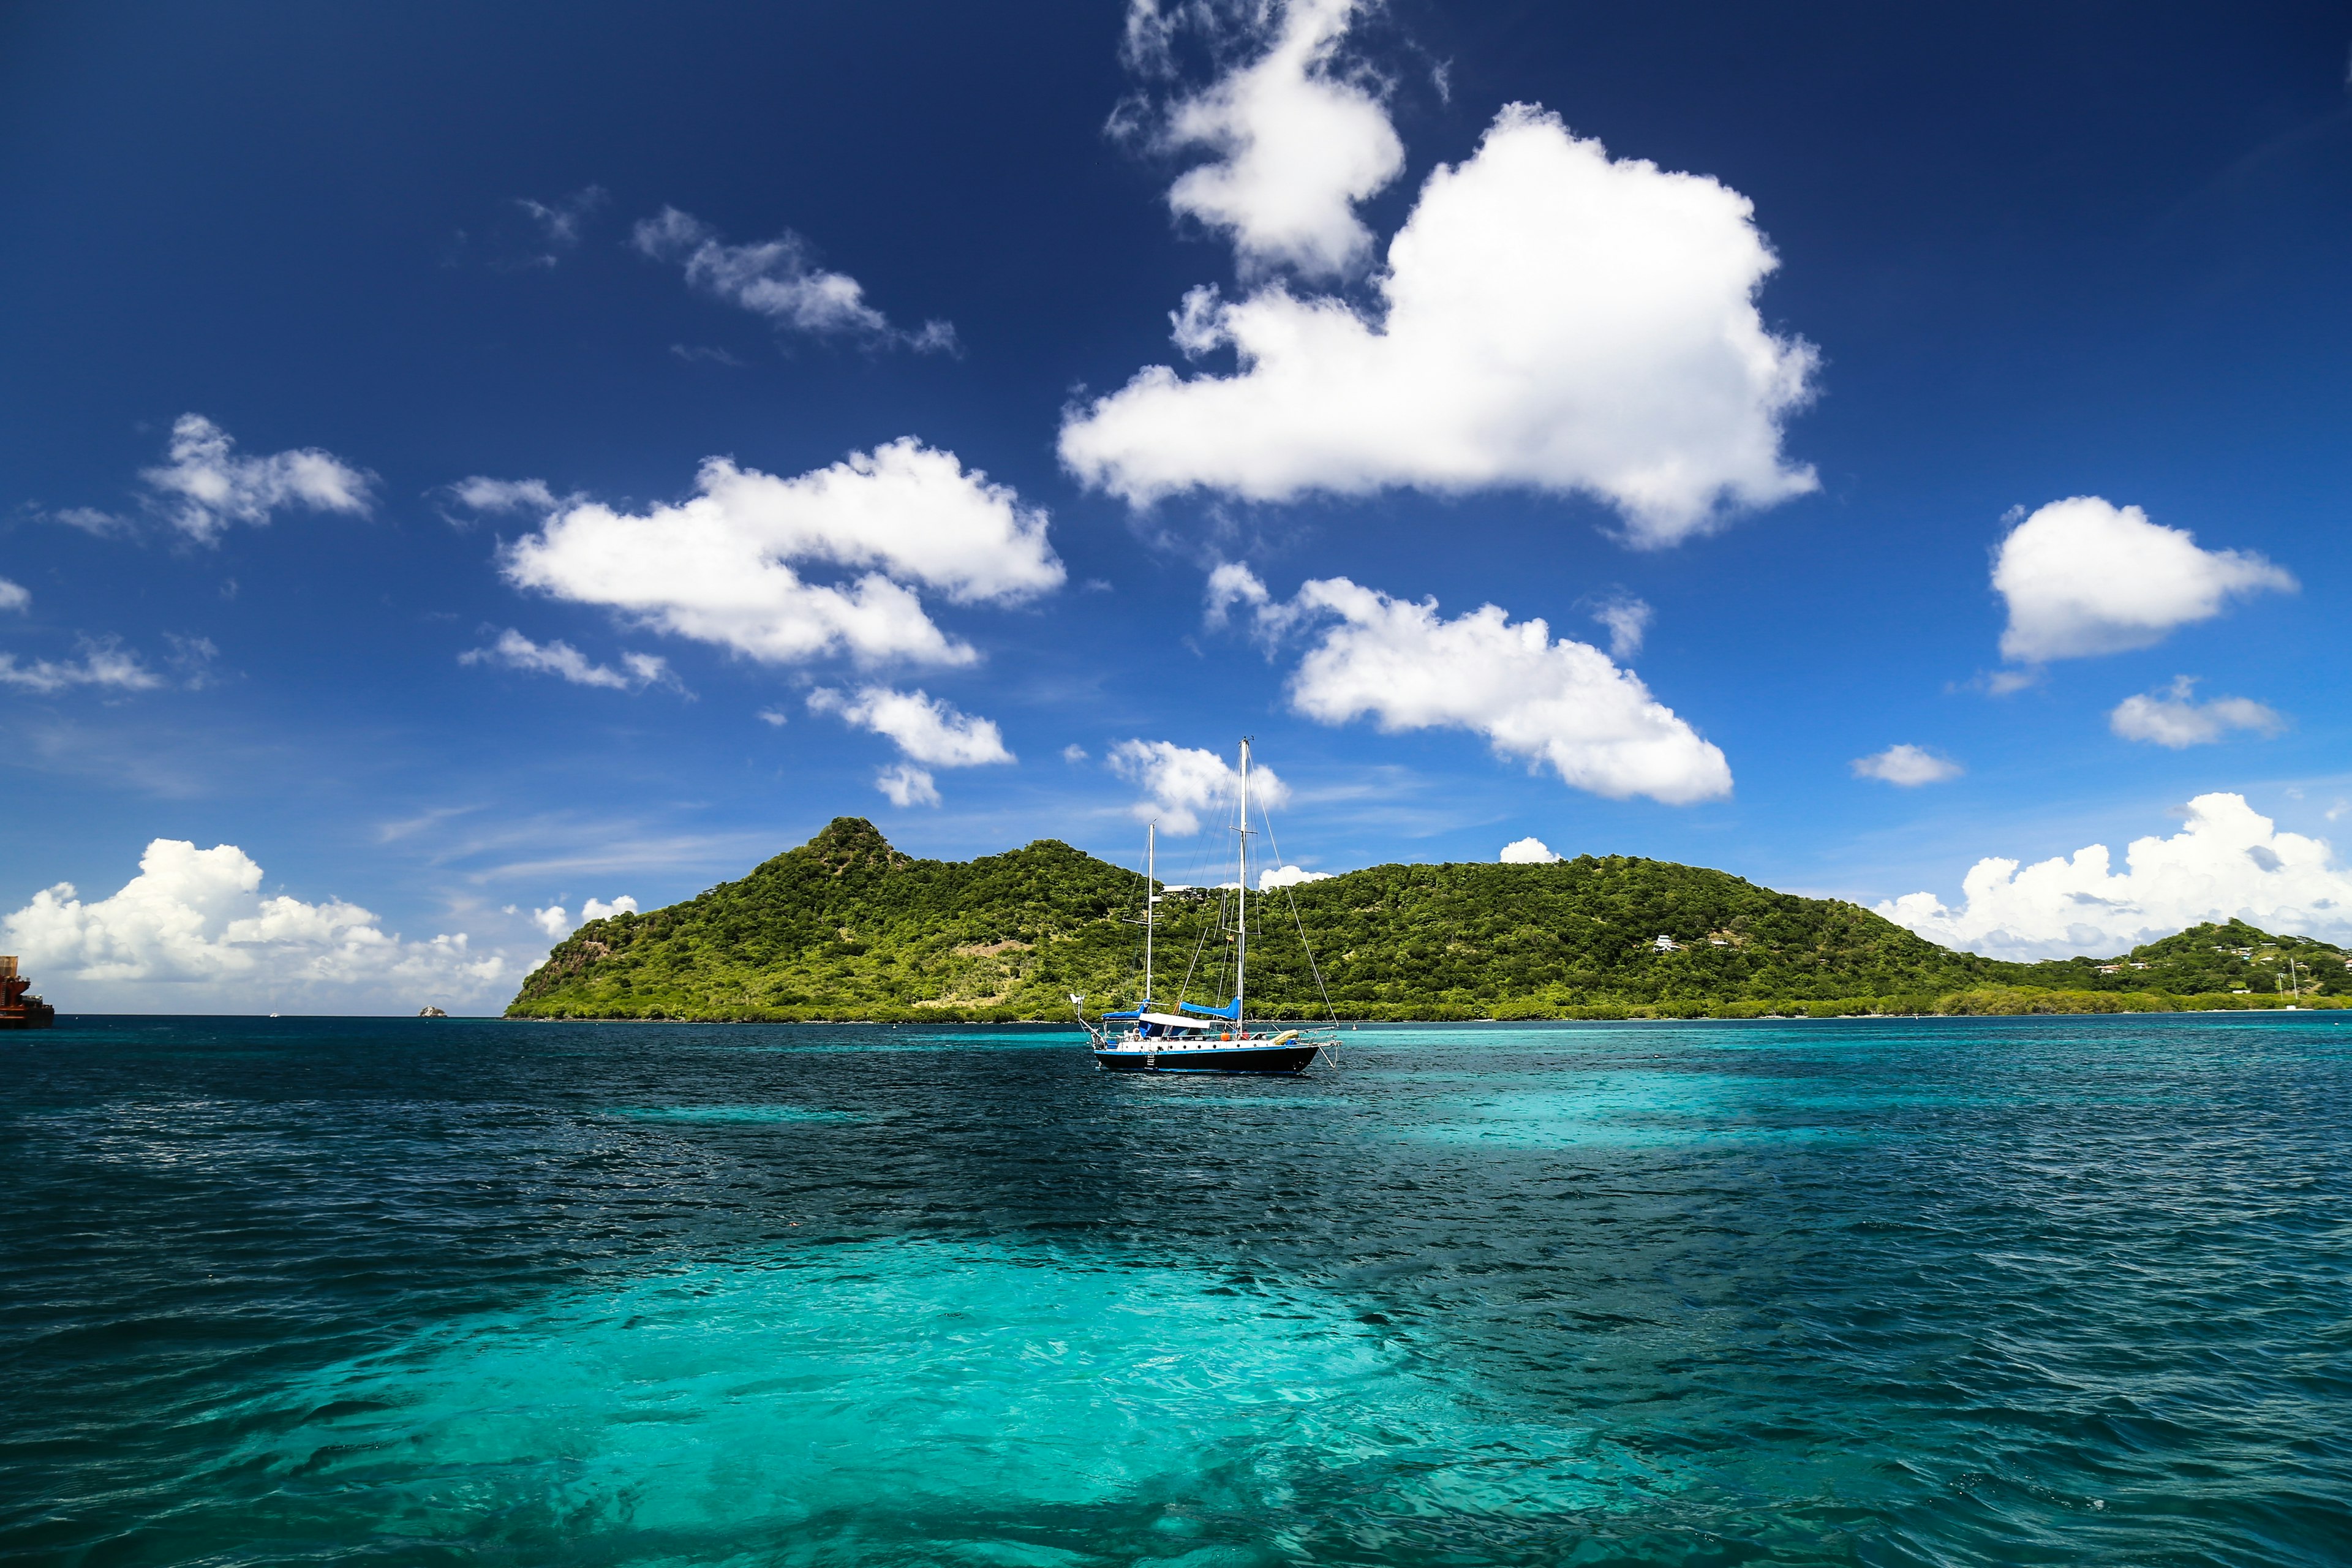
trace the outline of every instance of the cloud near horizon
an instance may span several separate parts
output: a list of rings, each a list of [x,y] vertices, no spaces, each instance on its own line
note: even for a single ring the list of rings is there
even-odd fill
[[[561,903],[530,910],[530,919],[553,942],[560,942],[583,925],[624,912],[638,912],[638,903],[633,896],[622,895],[608,902],[591,897],[585,900],[577,921],[571,919]]]
[[[1335,296],[1298,296],[1278,280],[1232,301],[1209,286],[1186,295],[1173,338],[1188,358],[1232,349],[1235,371],[1184,376],[1164,364],[1144,367],[1121,389],[1066,413],[1058,446],[1063,463],[1085,484],[1141,507],[1193,489],[1261,503],[1405,489],[1454,495],[1498,488],[1592,496],[1615,510],[1633,545],[1666,546],[1720,526],[1731,515],[1817,489],[1812,469],[1782,459],[1782,425],[1810,400],[1818,356],[1811,345],[1768,331],[1754,299],[1778,261],[1755,226],[1749,200],[1714,180],[1612,156],[1538,107],[1514,103],[1499,112],[1473,157],[1432,173],[1372,283],[1378,304],[1365,309]]]
[[[311,904],[289,896],[261,897],[262,868],[236,845],[200,850],[190,841],[156,838],[145,848],[137,875],[109,898],[84,902],[71,883],[58,883],[0,921],[10,946],[59,1010],[145,1012],[266,1012],[283,1005],[413,1014],[418,1007],[492,1001],[512,966],[505,953],[475,952],[464,931],[415,942],[385,931],[372,911],[340,900]]]
[[[1066,572],[1047,540],[1047,515],[947,453],[908,437],[787,479],[713,457],[701,465],[691,499],[628,514],[596,502],[571,502],[502,552],[502,572],[511,585],[562,600],[606,606],[631,623],[714,645],[764,663],[785,665],[844,654],[857,664],[970,665],[980,657],[970,645],[944,632],[927,614],[917,589],[932,590],[954,604],[1012,605],[1059,587]],[[863,572],[839,585],[811,582],[803,574],[812,564]]]
[[[2024,867],[2017,859],[1987,856],[1966,874],[1961,905],[1952,909],[1927,891],[1880,902],[1877,912],[1934,942],[1993,957],[2025,961],[2070,956],[2110,957],[2198,923],[2239,918],[2270,931],[2352,942],[2352,872],[2335,864],[2327,841],[2277,831],[2273,821],[2254,812],[2241,795],[2217,792],[2189,801],[2184,828],[2168,837],[2145,837],[2129,844],[2124,871],[2116,871],[2105,844]]]

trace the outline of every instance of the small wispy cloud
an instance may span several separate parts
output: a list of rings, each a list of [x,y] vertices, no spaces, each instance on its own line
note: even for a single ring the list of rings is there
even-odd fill
[[[814,336],[850,338],[878,345],[904,346],[919,352],[954,352],[958,346],[953,326],[943,321],[931,321],[911,332],[897,328],[866,300],[863,286],[853,277],[820,267],[807,240],[788,230],[772,240],[740,245],[725,243],[714,227],[675,207],[665,207],[656,216],[639,222],[633,230],[632,246],[649,258],[680,265],[688,285],[767,320],[780,328]]]
[[[365,517],[373,508],[374,477],[319,448],[296,448],[262,456],[239,455],[232,437],[201,414],[188,413],[174,421],[165,464],[142,470],[141,477],[167,521],[198,543],[215,543],[231,524],[265,525],[278,512],[294,508]]]
[[[508,628],[489,647],[467,650],[459,656],[460,664],[496,666],[527,672],[554,675],[572,684],[617,690],[636,690],[657,685],[683,689],[663,658],[638,653],[623,653],[618,669],[594,662],[567,642],[559,639],[540,645],[515,629]]]
[[[608,194],[600,186],[593,184],[551,203],[527,197],[514,198],[514,205],[536,223],[546,245],[553,251],[565,251],[578,247],[586,220],[608,200]],[[556,258],[551,255],[545,257],[546,265],[554,265]]]
[[[1853,760],[1850,766],[1855,776],[1873,779],[1903,787],[1915,787],[1956,778],[1965,771],[1958,763],[1914,744],[1897,743],[1881,752]]]
[[[444,520],[461,531],[483,516],[515,514],[546,517],[562,509],[567,498],[558,498],[545,481],[536,478],[511,480],[476,475],[426,491],[427,498],[433,500]]]
[[[2192,695],[2197,678],[2181,675],[2162,691],[2128,697],[2109,714],[2110,731],[2120,738],[2177,749],[2218,742],[2238,731],[2273,737],[2286,729],[2286,720],[2267,705],[2247,698],[2223,697],[2199,703]]]
[[[100,688],[126,691],[151,690],[167,684],[163,677],[143,664],[135,652],[121,649],[117,638],[84,639],[79,659],[58,661],[37,659],[25,664],[11,653],[0,653],[0,685],[37,694],[50,694],[79,687]]]
[[[1638,654],[1643,644],[1647,630],[1654,616],[1654,608],[1643,599],[1626,595],[1615,595],[1604,600],[1591,612],[1591,618],[1610,633],[1610,652],[1613,659],[1625,660]]]

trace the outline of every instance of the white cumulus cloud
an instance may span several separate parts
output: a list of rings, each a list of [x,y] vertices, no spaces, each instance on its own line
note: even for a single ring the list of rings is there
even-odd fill
[[[1082,481],[1140,505],[1196,488],[1260,502],[1407,488],[1453,495],[1497,486],[1595,496],[1618,510],[1633,544],[1667,545],[1716,526],[1734,509],[1767,506],[1817,488],[1811,469],[1783,461],[1782,423],[1810,398],[1815,351],[1767,330],[1754,299],[1777,260],[1755,226],[1749,200],[1714,180],[1611,156],[1539,109],[1514,104],[1500,113],[1472,159],[1432,174],[1374,280],[1376,309],[1267,284],[1236,302],[1196,290],[1179,319],[1178,343],[1191,355],[1232,347],[1236,371],[1185,376],[1159,364],[1065,418],[1058,450]]]
[[[943,700],[931,698],[922,690],[906,691],[871,684],[850,694],[821,687],[810,692],[806,700],[812,711],[837,715],[846,721],[888,738],[913,762],[951,768],[1011,763],[1016,760],[1003,743],[1000,729],[992,720],[964,714]]]
[[[0,611],[26,611],[29,609],[32,596],[27,589],[11,580],[0,579]]]
[[[1305,869],[1294,865],[1285,865],[1280,867],[1262,869],[1259,874],[1259,888],[1261,891],[1268,891],[1318,880],[1329,879],[1336,874]]]
[[[1223,32],[1238,20],[1241,39],[1255,55],[1207,88],[1169,104],[1158,120],[1154,142],[1165,151],[1206,150],[1213,159],[1183,173],[1168,193],[1171,209],[1230,236],[1246,270],[1282,266],[1313,278],[1355,271],[1369,257],[1374,239],[1352,210],[1356,203],[1390,184],[1403,165],[1403,152],[1374,83],[1339,69],[1334,56],[1359,6],[1358,0],[1289,0],[1235,16],[1196,6],[1172,16],[1142,0],[1129,10],[1129,37],[1138,40],[1171,22],[1187,19]]]
[[[1202,812],[1222,812],[1238,801],[1239,772],[1221,755],[1204,749],[1182,747],[1170,742],[1130,739],[1112,746],[1106,761],[1114,773],[1138,785],[1144,795],[1131,809],[1138,820],[1154,821],[1171,836],[1188,837],[1201,830]],[[1289,801],[1289,789],[1273,771],[1253,763],[1250,783],[1253,804],[1280,808]]]
[[[1436,601],[1407,602],[1342,578],[1309,580],[1287,605],[1264,605],[1257,613],[1260,627],[1280,633],[1328,622],[1291,678],[1290,697],[1295,710],[1321,722],[1338,724],[1370,716],[1388,733],[1434,728],[1460,729],[1484,735],[1497,753],[1550,766],[1567,784],[1612,798],[1645,796],[1668,804],[1688,804],[1728,795],[1732,777],[1722,752],[1654,697],[1637,676],[1592,646],[1564,638],[1555,642],[1540,617],[1514,624],[1498,605],[1487,605],[1450,621],[1440,616]]]
[[[1507,844],[1499,851],[1498,861],[1504,864],[1549,864],[1559,862],[1562,858],[1537,837],[1529,836]]]
[[[795,478],[779,478],[715,457],[703,463],[692,499],[629,514],[593,501],[568,506],[506,550],[501,566],[510,584],[565,600],[604,605],[639,624],[717,645],[769,663],[796,663],[842,652],[866,665],[898,659],[941,665],[971,664],[978,654],[931,621],[916,589],[934,590],[954,603],[1010,604],[1058,587],[1066,572],[1046,540],[1047,516],[946,453],[907,437]],[[840,585],[809,581],[803,574],[812,564],[865,571]]]
[[[2164,691],[2128,697],[2109,714],[2111,731],[2122,738],[2178,749],[2220,742],[2232,731],[2243,731],[2269,736],[2277,734],[2286,727],[2283,717],[2263,703],[2246,698],[2222,697],[2198,703],[2192,695],[2196,678],[2180,675]]]
[[[1962,904],[1952,909],[1924,890],[1879,904],[1878,912],[1935,942],[1997,957],[2028,960],[2078,955],[2110,956],[2200,922],[2242,919],[2266,931],[2352,941],[2352,872],[2336,865],[2327,841],[2280,831],[2237,794],[2213,792],[2189,802],[2186,826],[2169,837],[2146,837],[2130,843],[2124,870],[2115,870],[2104,844],[2021,868],[2017,859],[1990,857],[1979,860],[1964,878]]]
[[[2048,503],[2023,520],[2001,542],[1994,563],[1991,584],[2006,601],[2009,621],[2000,642],[2004,658],[2030,663],[2126,651],[2153,646],[2179,626],[2215,617],[2235,598],[2263,591],[2295,591],[2294,577],[2257,552],[2201,549],[2189,531],[2156,524],[2137,506],[2117,507],[2097,496],[2084,496]]]
[[[912,692],[870,684],[851,694],[821,687],[808,693],[807,703],[812,711],[837,715],[848,722],[890,739],[909,761],[883,767],[877,774],[877,788],[901,809],[919,805],[937,806],[942,802],[929,767],[966,767],[1013,763],[1016,759],[1004,745],[999,727],[992,720],[963,714],[950,704],[919,689]]]
[[[895,330],[883,313],[866,302],[862,286],[852,277],[815,266],[808,242],[789,230],[774,240],[746,245],[726,245],[711,226],[674,207],[666,207],[656,217],[639,222],[632,232],[634,247],[649,258],[681,264],[688,284],[787,329],[816,335],[851,336],[876,342],[902,342],[919,351],[953,349],[956,342],[951,324],[935,320],[911,334]]]
[[[235,845],[200,850],[190,841],[158,838],[149,843],[136,876],[108,898],[84,902],[70,883],[58,883],[1,920],[9,944],[60,1010],[168,1012],[300,1010],[412,1013],[424,1005],[479,1004],[496,999],[511,965],[504,953],[475,952],[463,931],[415,942],[384,931],[374,913],[339,900],[312,904],[287,895],[261,896],[262,868]]]
[[[595,663],[568,643],[559,639],[544,644],[536,643],[515,629],[508,628],[490,647],[471,649],[458,656],[460,664],[490,664],[529,672],[553,674],[572,684],[622,690],[638,689],[654,685],[678,684],[664,658],[635,652],[622,654],[622,670]]]
[[[174,422],[164,465],[143,470],[142,476],[170,522],[198,542],[214,542],[232,523],[265,524],[278,511],[297,506],[315,511],[366,516],[373,505],[373,477],[318,448],[291,449],[260,457],[237,455],[233,438],[206,417],[190,412]]]
[[[1850,765],[1855,776],[1873,779],[1905,787],[1914,787],[1958,777],[1965,771],[1957,762],[1910,743],[1897,743],[1880,752],[1853,760]]]

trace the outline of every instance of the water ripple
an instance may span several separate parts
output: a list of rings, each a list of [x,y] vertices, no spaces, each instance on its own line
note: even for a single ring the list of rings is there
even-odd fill
[[[330,1020],[93,1020],[5,1043],[12,1089],[0,1110],[0,1555],[20,1563],[585,1562],[1205,1563],[2331,1563],[2352,1560],[2352,1034],[2327,1016],[1370,1029],[1348,1035],[1339,1071],[1267,1085],[1097,1075],[1068,1033]]]

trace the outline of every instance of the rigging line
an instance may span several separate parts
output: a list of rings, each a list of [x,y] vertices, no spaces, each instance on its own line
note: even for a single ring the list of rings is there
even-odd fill
[[[1182,982],[1178,992],[1177,1007],[1181,1012],[1184,997],[1188,994],[1192,980],[1208,936],[1212,931],[1222,928],[1222,896],[1220,905],[1220,918],[1215,921],[1203,921]]]
[[[1286,902],[1294,918],[1294,923],[1301,939],[1302,950],[1307,957],[1329,1021],[1336,1024],[1336,1011],[1332,1005],[1310,942],[1306,934],[1291,885],[1286,884],[1284,888]],[[1262,810],[1261,816],[1277,867],[1283,864],[1275,833],[1271,811]]]

